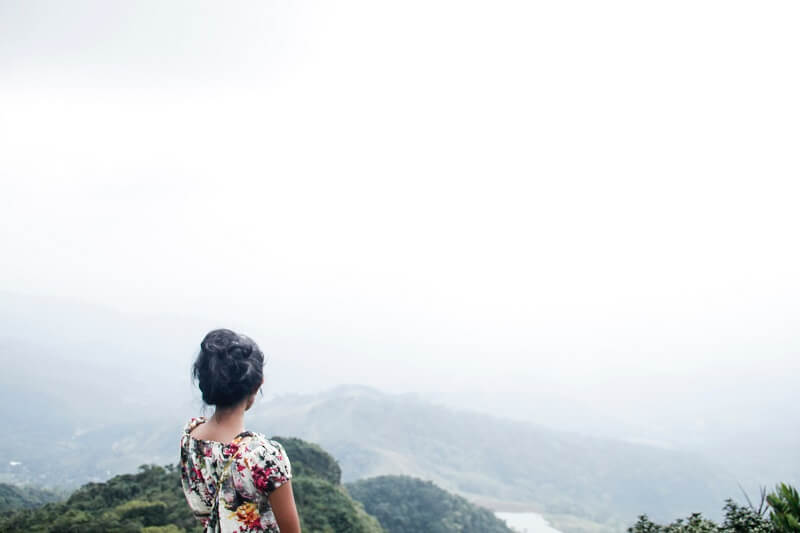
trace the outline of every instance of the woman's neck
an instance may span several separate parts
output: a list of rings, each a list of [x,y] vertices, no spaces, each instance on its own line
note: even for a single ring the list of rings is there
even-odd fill
[[[217,430],[223,433],[237,435],[244,431],[244,415],[245,411],[241,406],[223,409],[216,409],[209,422],[213,424]]]

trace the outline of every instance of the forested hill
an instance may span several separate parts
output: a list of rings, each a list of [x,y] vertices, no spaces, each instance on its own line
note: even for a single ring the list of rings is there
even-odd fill
[[[408,531],[428,531],[440,533],[511,533],[509,529],[489,512],[448,494],[429,483],[407,479],[383,480],[379,482],[381,490],[369,496],[369,505],[381,509],[403,509],[394,498],[401,494],[408,496],[409,483],[417,483],[423,492],[415,502],[415,529],[399,528],[395,515],[382,512],[377,518],[369,514],[341,483],[341,470],[335,459],[318,446],[298,439],[274,437],[283,444],[292,462],[294,475],[292,482],[303,531],[310,533],[404,533]],[[179,471],[175,468],[145,465],[136,473],[116,476],[106,482],[86,484],[71,495],[66,501],[44,504],[34,509],[27,508],[35,503],[32,498],[11,500],[9,506],[17,509],[0,516],[0,532],[119,532],[168,533],[197,532],[202,531],[186,504],[180,485]],[[427,527],[424,520],[430,520],[431,528]],[[10,493],[17,494],[14,487],[10,487]]]
[[[385,529],[390,533],[415,533],[423,531],[430,533],[446,533],[457,530],[463,533],[505,533],[509,531],[508,527],[492,513],[488,510],[476,507],[464,498],[448,493],[431,482],[405,476],[381,476],[347,484],[347,490],[352,496],[363,504],[367,512],[377,517]]]
[[[46,532],[129,532],[164,533],[197,532],[202,531],[187,505],[180,484],[180,476],[176,467],[140,466],[138,473],[120,475],[102,483],[89,483],[77,490],[65,502],[48,504],[33,510],[19,510],[0,520],[0,531],[15,532],[41,531]],[[384,533],[376,519],[365,512],[362,506],[351,498],[339,481],[339,467],[334,459],[317,446],[295,439],[283,439],[285,447],[296,471],[293,486],[304,531],[330,533],[345,531],[356,533]]]
[[[44,532],[104,532],[109,531],[138,532],[144,529],[150,533],[165,532],[200,531],[195,526],[196,521],[189,510],[180,489],[179,475],[176,469],[153,466],[142,466],[136,474],[119,475],[103,483],[90,483],[77,490],[64,502],[48,504],[34,510],[18,511],[0,519],[0,530],[11,532],[39,531]]]

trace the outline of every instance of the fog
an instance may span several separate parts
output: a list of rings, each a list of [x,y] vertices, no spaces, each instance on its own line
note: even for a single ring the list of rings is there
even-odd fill
[[[592,434],[705,450],[775,441],[781,447],[800,442],[791,406],[798,402],[800,299],[797,198],[800,75],[794,66],[799,45],[796,3],[692,2],[401,2],[168,2],[20,2],[0,1],[0,245],[0,291],[89,303],[136,316],[191,317],[243,329],[269,353],[270,394],[319,391],[340,383],[361,383],[392,392],[413,392],[448,404]]]

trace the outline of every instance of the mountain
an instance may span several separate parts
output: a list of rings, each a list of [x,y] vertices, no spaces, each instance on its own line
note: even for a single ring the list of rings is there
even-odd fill
[[[407,475],[433,481],[446,489],[497,509],[517,510],[525,508],[552,515],[571,515],[620,528],[643,512],[660,519],[700,511],[714,514],[719,502],[739,491],[733,478],[723,470],[693,454],[554,431],[531,424],[437,406],[410,395],[388,395],[359,386],[338,388],[322,394],[284,396],[260,403],[250,419],[254,427],[275,428],[319,443],[338,457],[348,481],[381,475]]]
[[[336,455],[344,468],[344,482],[380,475],[412,475],[495,509],[543,511],[555,525],[580,523],[581,518],[619,530],[643,512],[662,522],[697,510],[718,517],[718,502],[739,492],[733,476],[712,461],[684,452],[557,431],[528,423],[436,405],[412,395],[388,395],[364,387],[342,387],[325,393],[284,395],[260,401],[249,414],[248,425],[262,433],[293,435],[319,443]],[[142,317],[84,304],[0,292],[0,402],[7,430],[0,444],[0,482],[73,489],[89,481],[102,481],[134,469],[141,464],[170,464],[177,459],[177,437],[186,420],[201,410],[188,374],[197,340],[215,324],[207,320],[164,316]],[[773,448],[763,443],[761,454],[780,449],[771,460],[785,472],[783,479],[796,482],[796,446]],[[298,373],[282,377],[282,390],[306,387],[300,361]],[[739,479],[745,456],[741,462],[726,461]],[[728,447],[739,446],[733,438]]]
[[[579,531],[584,525],[578,518],[607,526],[605,531],[621,531],[643,512],[661,521],[700,510],[713,517],[718,514],[718,502],[739,493],[734,481],[723,470],[697,457],[685,453],[552,431],[538,426],[434,405],[409,395],[387,395],[368,388],[344,387],[320,394],[283,396],[258,402],[248,416],[248,426],[260,432],[293,435],[320,444],[339,458],[346,482],[381,475],[405,475],[432,481],[445,489],[496,510],[530,510],[542,513],[562,531]],[[186,419],[178,414],[154,409],[151,419],[117,417],[112,400],[106,402],[112,420],[90,424],[55,402],[49,403],[33,393],[26,403],[12,393],[6,405],[19,405],[30,414],[20,418],[0,444],[0,481],[56,487],[74,487],[91,480],[100,481],[147,463],[169,464],[177,459],[177,437]],[[49,446],[30,446],[30,442],[47,442]]]
[[[383,533],[383,529],[375,518],[367,514],[359,503],[354,502],[347,491],[341,484],[341,469],[337,461],[318,445],[295,438],[272,437],[282,443],[292,465],[293,477],[292,484],[303,530],[327,533],[347,532],[358,533]]]
[[[405,475],[432,481],[445,489],[496,510],[530,510],[545,514],[562,531],[577,531],[576,517],[607,526],[607,531],[621,531],[643,512],[662,522],[700,510],[713,517],[719,514],[718,502],[740,491],[727,472],[700,458],[680,452],[553,431],[535,425],[437,406],[409,395],[387,395],[364,387],[342,387],[322,394],[283,396],[261,401],[248,413],[248,426],[263,433],[289,434],[320,444],[339,458],[346,482],[381,475]],[[5,482],[72,488],[89,480],[99,481],[136,468],[137,463],[173,463],[177,456],[177,436],[184,421],[179,414],[154,411],[151,420],[114,418],[108,423],[82,427],[65,411],[41,404],[36,415],[35,394],[24,408],[31,411],[0,444],[0,475]],[[28,445],[32,441],[48,441],[48,447]]]
[[[457,529],[461,533],[511,533],[511,530],[488,510],[475,506],[463,498],[446,492],[431,482],[404,476],[380,476],[348,484],[347,489],[351,496],[363,504],[367,512],[376,517],[388,533],[416,533],[422,531],[429,533],[448,533]]]

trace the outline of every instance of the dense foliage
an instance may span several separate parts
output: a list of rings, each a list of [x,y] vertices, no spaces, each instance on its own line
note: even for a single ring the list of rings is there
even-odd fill
[[[104,483],[89,483],[77,490],[64,502],[47,504],[35,509],[20,509],[0,518],[0,531],[7,532],[97,533],[110,531],[119,532],[168,533],[197,532],[201,531],[186,502],[180,486],[179,472],[173,466],[163,467],[149,465],[140,467],[139,473],[116,476]],[[375,518],[366,514],[361,504],[351,499],[342,486],[328,481],[334,470],[335,460],[317,446],[295,439],[284,439],[286,449],[294,465],[293,453],[297,455],[299,468],[292,483],[303,528],[307,532],[330,533],[345,531],[356,533],[383,533],[382,529]],[[320,471],[313,470],[315,465],[324,466]]]
[[[56,533],[117,531],[122,532],[137,532],[144,531],[148,533],[194,531],[200,531],[186,503],[180,487],[179,472],[173,467],[141,466],[138,473],[117,476],[104,483],[90,483],[75,491],[66,502],[48,504],[34,510],[21,510],[0,519],[0,530],[11,532],[51,532]]]
[[[383,533],[384,529],[374,517],[367,514],[361,504],[353,500],[342,486],[336,486],[318,477],[301,477],[293,481],[296,501],[300,512],[302,531],[328,533],[346,532],[351,533]]]
[[[800,533],[800,496],[795,488],[785,484],[781,484],[777,487],[775,492],[767,496],[767,500],[772,508],[771,519],[772,523],[776,530],[785,533]]]
[[[293,475],[294,479],[292,483],[303,531],[326,533],[350,532],[355,533],[384,533],[376,519],[365,512],[361,504],[353,500],[340,484],[341,472],[338,462],[318,445],[295,438],[272,437],[282,444],[291,461]]]
[[[800,498],[795,488],[781,483],[773,494],[765,495],[771,509],[767,517],[768,510],[763,500],[760,506],[745,507],[727,499],[724,509],[724,520],[720,525],[705,518],[699,513],[695,513],[685,519],[679,519],[667,525],[660,525],[653,522],[645,515],[640,516],[636,524],[628,529],[628,533],[800,533]]]
[[[381,476],[348,484],[347,489],[353,497],[361,502],[369,513],[376,516],[388,533],[415,533],[423,531],[430,533],[510,533],[510,529],[489,511],[472,504],[465,499],[442,490],[431,482],[403,476]]]
[[[366,480],[349,485],[347,489],[329,480],[335,461],[319,447],[296,439],[283,439],[288,453],[295,453],[303,474],[295,476],[292,483],[303,530],[310,533],[397,533],[425,531],[432,533],[510,533],[509,529],[490,512],[442,490],[432,483],[406,477],[388,476]],[[20,509],[0,519],[0,531],[15,532],[89,533],[110,531],[121,532],[167,533],[196,532],[200,530],[185,501],[180,486],[179,472],[174,467],[142,466],[137,473],[117,476],[104,483],[90,483],[77,490],[65,502],[45,504],[37,509]],[[305,459],[312,458],[311,464],[324,466],[320,471],[314,470]],[[368,515],[365,507],[378,517]]]

